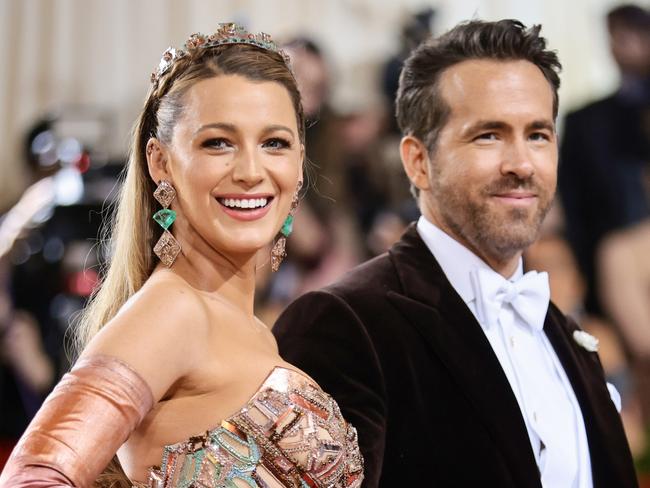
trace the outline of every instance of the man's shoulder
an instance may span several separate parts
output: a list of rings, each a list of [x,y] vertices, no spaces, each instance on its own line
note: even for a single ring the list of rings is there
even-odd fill
[[[387,302],[384,298],[389,291],[399,291],[401,287],[398,276],[391,258],[390,253],[384,253],[357,266],[349,271],[337,281],[320,289],[308,292],[294,300],[280,316],[277,323],[281,323],[299,316],[300,322],[304,322],[308,317],[325,316],[330,320],[334,317],[364,316],[368,313],[373,314]]]
[[[591,102],[581,107],[571,111],[567,114],[565,124],[584,123],[589,123],[593,117],[599,117],[610,111],[617,106],[615,94]]]
[[[400,288],[399,279],[391,255],[387,252],[371,259],[353,268],[337,281],[323,288],[321,291],[332,294],[344,299],[351,299],[370,296],[382,295],[391,290],[395,290]]]

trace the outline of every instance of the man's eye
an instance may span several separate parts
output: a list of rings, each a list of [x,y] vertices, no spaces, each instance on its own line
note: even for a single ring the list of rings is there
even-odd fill
[[[497,135],[495,133],[491,132],[487,133],[483,133],[478,135],[475,139],[476,140],[495,140],[497,139]]]
[[[276,150],[290,148],[292,144],[288,140],[280,138],[271,138],[264,142],[263,145],[264,147]]]
[[[541,132],[538,132],[531,134],[530,138],[534,141],[549,141],[550,137],[545,133]]]

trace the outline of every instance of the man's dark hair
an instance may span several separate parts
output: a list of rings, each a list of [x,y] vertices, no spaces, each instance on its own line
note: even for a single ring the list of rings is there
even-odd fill
[[[527,28],[518,20],[501,20],[495,22],[471,21],[460,24],[438,38],[430,38],[418,46],[407,59],[401,72],[396,101],[396,113],[398,124],[403,134],[417,136],[425,145],[431,154],[434,150],[439,133],[446,122],[451,110],[441,95],[438,85],[441,73],[448,68],[463,61],[475,59],[510,60],[525,60],[537,65],[553,89],[553,116],[557,117],[558,105],[559,72],[561,65],[555,52],[546,49],[546,40],[539,35],[541,28],[540,24]]]
[[[618,28],[624,28],[641,32],[646,32],[650,31],[650,11],[633,4],[626,4],[614,8],[607,13],[607,22],[609,30],[611,31]]]

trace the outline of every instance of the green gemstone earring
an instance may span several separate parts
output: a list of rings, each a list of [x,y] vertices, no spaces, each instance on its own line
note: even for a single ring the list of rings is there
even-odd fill
[[[176,212],[168,208],[175,197],[176,193],[172,185],[167,180],[161,180],[152,196],[164,207],[153,215],[153,219],[163,228],[163,232],[160,238],[154,247],[154,252],[165,266],[171,267],[181,249],[180,245],[168,229],[172,225],[176,218]]]
[[[274,243],[271,250],[271,268],[273,272],[278,272],[281,263],[286,256],[286,238],[288,238],[293,229],[294,214],[299,204],[299,192],[303,183],[299,181],[299,182],[292,200],[289,214],[286,218]]]

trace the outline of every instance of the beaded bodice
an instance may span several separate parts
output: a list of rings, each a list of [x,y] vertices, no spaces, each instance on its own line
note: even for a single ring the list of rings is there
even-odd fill
[[[293,370],[276,366],[248,403],[235,414],[223,421],[219,427],[184,442],[165,447],[161,468],[151,468],[147,487],[156,488],[184,488],[197,487],[254,488],[307,487],[359,488],[363,479],[363,461],[360,454],[355,429],[346,423],[335,401],[308,378]]]

